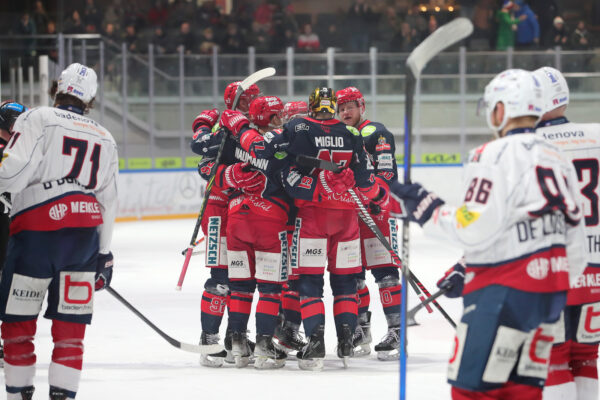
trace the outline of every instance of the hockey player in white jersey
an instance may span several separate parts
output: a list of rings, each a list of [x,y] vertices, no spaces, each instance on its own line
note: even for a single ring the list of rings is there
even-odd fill
[[[470,152],[462,183],[463,203],[460,207],[445,205],[438,207],[424,227],[426,233],[451,240],[465,250],[466,272],[463,294],[464,306],[463,316],[457,326],[454,348],[449,362],[448,377],[454,399],[541,399],[553,339],[553,326],[565,305],[569,280],[575,280],[585,266],[584,235],[575,170],[558,149],[533,133],[536,124],[543,113],[542,87],[532,73],[522,70],[508,70],[496,76],[485,88],[484,101],[487,123],[499,138]]]
[[[13,195],[12,219],[8,253],[0,282],[0,310],[2,336],[5,341],[5,383],[8,400],[32,399],[36,360],[33,342],[38,317],[47,291],[48,302],[44,317],[52,320],[51,334],[54,346],[48,372],[51,400],[74,399],[78,390],[83,358],[83,341],[86,325],[91,323],[94,291],[107,287],[112,277],[112,258],[110,244],[117,203],[118,160],[116,143],[107,130],[84,114],[91,105],[97,90],[96,74],[92,69],[80,64],[72,64],[62,72],[55,88],[54,107],[38,107],[23,113],[15,122],[12,136],[4,152],[0,167],[0,193],[8,191]]]
[[[586,236],[585,245],[588,256],[588,263],[583,275],[568,292],[566,307],[555,332],[555,341],[550,358],[549,371],[543,395],[545,400],[597,400],[599,395],[597,362],[600,339],[600,235],[599,218],[600,124],[594,123],[583,124],[570,122],[564,115],[570,98],[567,82],[561,72],[551,67],[543,67],[533,72],[544,88],[545,112],[536,131],[537,135],[560,148],[567,158],[571,160],[577,173],[579,189],[583,197],[583,208]]]

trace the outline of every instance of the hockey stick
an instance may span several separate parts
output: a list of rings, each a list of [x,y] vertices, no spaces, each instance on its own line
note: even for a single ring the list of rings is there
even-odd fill
[[[430,303],[435,301],[439,297],[445,294],[451,288],[446,287],[439,290],[435,293],[413,308],[407,312],[406,318],[407,322],[407,326],[414,326],[418,324],[414,318],[417,312],[421,310],[422,308],[427,307]]]
[[[414,93],[417,81],[420,77],[423,70],[428,62],[439,53],[450,46],[469,36],[473,30],[473,26],[470,20],[466,18],[457,18],[436,30],[411,52],[406,63],[405,129],[404,134],[404,183],[408,185],[411,181],[412,134]],[[406,378],[407,368],[406,363],[407,329],[407,302],[408,294],[405,283],[409,278],[408,269],[405,269],[402,274],[401,309],[401,316],[400,343],[400,399],[404,400],[406,396]],[[409,226],[409,219],[403,221],[402,248],[402,256],[408,266],[409,263],[409,243],[410,239]]]
[[[155,331],[171,345],[184,351],[203,354],[210,354],[217,353],[223,350],[223,346],[218,344],[206,345],[197,345],[180,342],[165,333],[150,321],[139,311],[110,286],[106,286],[105,289],[120,302],[124,305]]]
[[[420,294],[424,293],[430,296],[428,291],[421,282],[401,259],[373,220],[360,199],[353,189],[348,190],[359,210],[359,216],[368,227],[376,236],[390,254],[394,263],[400,267],[404,272],[408,271],[409,278],[407,280],[413,288],[416,293],[419,297],[422,303],[425,301],[425,297]],[[299,165],[314,168],[318,168],[331,171],[336,173],[341,171],[340,167],[336,164],[332,162],[304,155],[299,155],[295,158]],[[453,327],[457,326],[452,319],[439,304],[434,298],[434,303],[438,309]]]
[[[196,247],[202,242],[204,241],[204,236],[197,240],[196,240],[193,246]],[[185,256],[188,249],[187,248],[183,250],[182,249],[181,254]],[[194,251],[193,254],[195,254],[199,253],[199,251]]]
[[[225,136],[220,144],[213,168],[209,177],[201,207],[199,213],[190,243],[186,251],[185,258],[177,285],[176,290],[181,290],[182,286],[193,251],[194,245],[200,229],[202,219],[204,215],[210,193],[214,185],[217,168],[220,163],[226,140]],[[273,67],[268,67],[255,72],[242,81],[238,87],[236,93],[231,109],[235,110],[241,96],[250,86],[263,79],[274,75],[276,71]]]

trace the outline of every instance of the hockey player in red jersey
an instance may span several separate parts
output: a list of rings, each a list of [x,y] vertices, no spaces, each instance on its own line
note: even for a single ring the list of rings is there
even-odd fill
[[[370,296],[365,280],[365,269],[370,270],[379,286],[380,297],[388,325],[388,332],[380,343],[374,347],[380,360],[398,359],[401,286],[398,267],[392,263],[391,256],[364,222],[359,221],[360,231],[362,262],[363,269],[357,276],[357,289],[359,298],[358,313],[358,324],[354,336],[355,356],[369,355],[371,351],[370,344],[372,342],[370,326],[371,314],[369,310]],[[395,158],[395,143],[393,135],[383,124],[370,121],[365,118],[365,101],[361,92],[355,87],[348,87],[336,92],[338,118],[343,122],[358,129],[365,143],[365,148],[372,158],[374,172],[379,185],[389,191],[392,184],[396,182],[398,173]],[[387,202],[379,207],[371,208],[370,212],[376,224],[398,254],[396,219],[390,215],[392,202]]]
[[[91,323],[93,307],[93,292],[109,286],[112,275],[113,259],[110,249],[114,220],[117,209],[117,186],[118,164],[117,146],[112,136],[105,128],[84,115],[93,103],[97,88],[96,73],[90,68],[75,62],[66,68],[53,88],[54,107],[37,107],[22,114],[15,122],[12,135],[0,165],[0,192],[12,192],[11,226],[8,252],[0,281],[0,310],[2,337],[5,342],[5,382],[8,400],[32,399],[36,361],[33,340],[36,332],[37,320],[46,294],[48,303],[44,317],[52,320],[51,336],[54,346],[48,370],[49,396],[51,400],[75,399],[78,389],[82,366],[86,325]]]
[[[308,116],[308,104],[304,101],[296,101],[292,102],[289,102],[284,105],[282,116],[282,121],[284,125],[294,118],[296,118]]]
[[[223,173],[227,182],[236,173],[236,169],[257,171],[262,179],[260,185],[242,188],[241,193],[233,194],[229,204],[227,234],[228,267],[231,296],[229,306],[229,329],[233,330],[232,343],[232,352],[238,367],[245,366],[249,358],[246,334],[247,326],[251,310],[254,291],[258,287],[259,297],[256,309],[256,346],[254,350],[255,367],[260,369],[279,368],[285,364],[286,354],[274,346],[273,337],[277,324],[283,283],[287,280],[288,266],[287,223],[291,200],[284,190],[279,169],[288,164],[284,153],[268,160],[257,160],[237,146],[234,156],[238,162],[227,167]],[[279,98],[271,96],[257,98],[250,104],[249,118],[261,134],[268,134],[268,130],[280,128],[283,104]],[[222,126],[230,129],[232,120],[227,117],[228,113],[224,113],[221,120]],[[235,123],[246,123],[245,117],[233,114]]]
[[[555,342],[550,356],[549,371],[543,394],[545,400],[571,399],[576,400],[598,400],[598,375],[597,362],[600,337],[600,250],[597,245],[600,241],[600,233],[598,208],[599,206],[600,150],[597,146],[600,141],[600,123],[582,124],[569,122],[565,115],[570,96],[568,85],[561,72],[551,67],[542,67],[533,73],[541,83],[544,94],[544,114],[536,130],[536,134],[563,150],[566,157],[572,161],[579,179],[578,186],[584,201],[583,206],[588,264],[582,276],[570,289],[567,298],[567,305],[555,331]]]
[[[201,224],[205,239],[205,265],[211,269],[211,277],[206,281],[201,303],[201,321],[202,327],[201,344],[214,344],[219,342],[219,329],[227,304],[229,293],[227,274],[227,257],[226,244],[227,210],[230,195],[233,189],[229,186],[215,180]],[[212,136],[218,135],[221,139],[224,134],[219,128],[218,122],[219,114],[217,109],[202,111],[195,119],[192,126],[194,134],[191,144],[191,148],[193,152],[204,157],[199,164],[199,171],[208,177],[215,163],[215,152],[211,152],[209,144]],[[260,94],[258,86],[252,84],[241,96],[237,108],[247,114],[251,101]],[[227,354],[225,350],[217,354],[201,355],[200,361],[202,365],[212,367],[220,367],[223,363]],[[240,82],[232,82],[226,88],[224,94],[224,102],[229,110],[232,106],[236,92]],[[243,179],[250,180],[256,177],[256,172],[243,172]],[[225,348],[231,350],[230,332],[226,332]],[[233,151],[230,147],[224,150],[225,156]],[[227,166],[222,162],[221,169]]]
[[[532,73],[522,70],[507,70],[495,77],[486,87],[483,100],[488,125],[499,138],[470,152],[462,184],[463,204],[458,207],[447,205],[439,206],[424,227],[426,233],[451,241],[464,249],[466,268],[463,293],[464,309],[462,319],[457,325],[453,351],[449,362],[448,381],[452,386],[452,399],[541,399],[554,335],[554,323],[558,320],[566,302],[569,283],[576,281],[586,264],[584,247],[585,241],[577,184],[577,176],[573,166],[556,147],[534,134],[536,124],[542,115],[544,106],[540,82]]]

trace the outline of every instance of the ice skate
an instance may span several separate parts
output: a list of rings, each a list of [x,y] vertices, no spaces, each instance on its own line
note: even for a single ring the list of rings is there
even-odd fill
[[[353,339],[354,353],[353,357],[363,357],[369,355],[371,352],[371,347],[372,339],[370,326],[371,312],[367,311],[366,313],[360,314],[358,320],[358,324],[354,333]]]
[[[297,354],[298,361],[300,369],[314,371],[321,371],[323,368],[323,361],[326,355],[324,340],[324,326],[320,325],[308,339],[308,341],[302,352]]]
[[[283,351],[287,353],[294,351],[298,352],[302,350],[306,345],[306,343],[303,339],[299,332],[299,325],[286,321],[282,324],[277,326],[275,333],[275,339],[277,347]]]
[[[20,393],[22,400],[32,400],[33,398],[33,394],[35,390],[34,386],[30,386],[23,388]]]
[[[354,355],[353,337],[353,333],[351,327],[347,324],[342,324],[341,329],[340,335],[338,338],[337,352],[337,356],[343,360],[344,368],[348,368],[348,359]]]
[[[234,359],[235,366],[238,368],[244,368],[250,363],[250,359],[252,355],[253,351],[250,346],[247,336],[246,332],[233,332],[231,336],[231,353]]]
[[[200,364],[207,367],[217,368],[222,366],[224,362],[227,355],[227,350],[222,350],[221,352],[210,354],[201,354],[200,359]],[[201,334],[200,344],[203,345],[218,344],[219,338],[219,334],[209,334],[203,331]]]
[[[258,369],[274,369],[283,367],[285,365],[285,361],[287,357],[286,353],[276,347],[273,341],[273,336],[267,335],[257,335],[256,345],[254,351],[255,360],[254,367]]]
[[[49,396],[50,400],[65,400],[68,398],[68,394],[66,390],[52,386],[50,386],[50,392]]]
[[[400,344],[399,337],[399,330],[400,328],[396,326],[388,328],[388,331],[380,343],[376,345],[374,349],[377,353],[377,358],[382,361],[391,361],[399,359],[399,348]]]

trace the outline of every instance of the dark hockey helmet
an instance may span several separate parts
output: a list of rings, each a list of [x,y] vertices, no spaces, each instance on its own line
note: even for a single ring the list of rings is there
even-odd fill
[[[24,112],[27,111],[27,107],[19,103],[9,100],[4,102],[0,106],[0,128],[7,131],[12,134],[11,129],[18,116]]]
[[[313,91],[309,97],[309,106],[311,113],[325,112],[335,114],[336,108],[336,97],[335,93],[332,88],[324,87],[318,87]]]
[[[271,118],[275,115],[281,118],[282,112],[284,107],[282,102],[277,96],[264,96],[255,98],[250,105],[249,110],[249,117],[252,122],[259,127],[264,128],[268,127],[271,123]]]
[[[241,82],[237,81],[229,84],[226,88],[224,94],[224,101],[227,109],[231,109],[236,95],[237,89]],[[240,97],[240,100],[245,99],[248,105],[252,102],[252,100],[260,95],[260,90],[256,84],[252,84]]]

